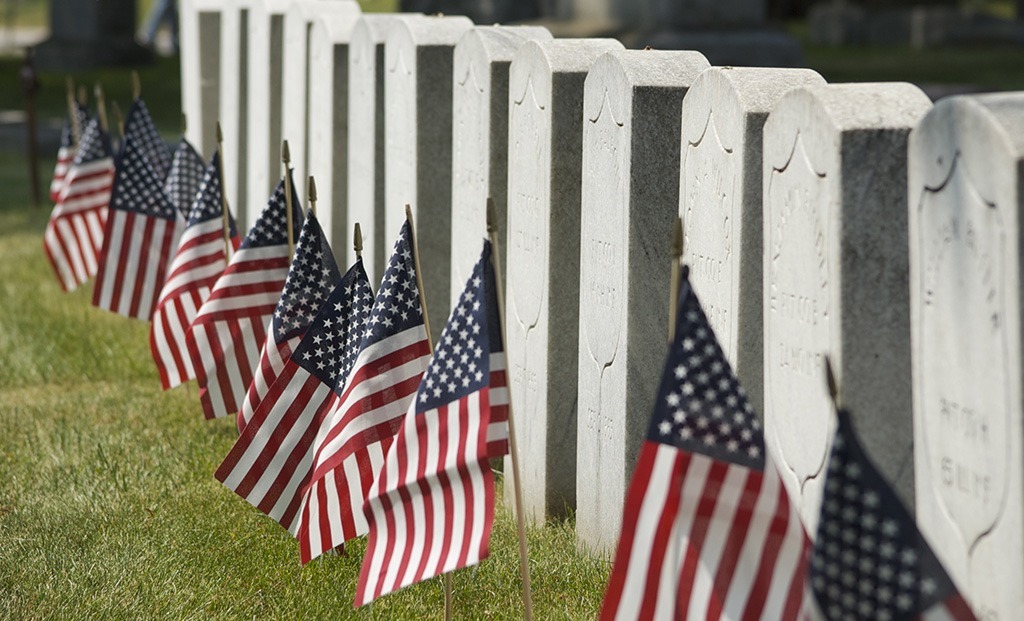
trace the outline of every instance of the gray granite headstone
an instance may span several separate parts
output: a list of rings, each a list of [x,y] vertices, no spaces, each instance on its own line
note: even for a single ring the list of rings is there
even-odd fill
[[[34,48],[36,67],[64,71],[86,69],[143,62],[151,58],[152,53],[135,42],[136,16],[136,4],[134,0],[50,0],[50,37]],[[182,8],[188,12],[183,15],[195,16],[200,9],[189,4],[202,4],[202,0],[186,0]],[[207,18],[215,17],[215,6],[208,6]],[[190,25],[182,28],[183,35],[186,31],[195,32],[194,28]]]
[[[182,3],[180,14],[180,44],[182,103],[182,111],[188,119],[187,138],[205,158],[209,158],[216,148],[216,124],[221,111],[220,90],[222,66],[221,37],[225,6],[214,0],[187,0]],[[84,6],[91,3],[76,3]]]
[[[311,162],[308,135],[312,128],[310,113],[312,103],[311,90],[317,85],[332,82],[332,76],[321,72],[333,68],[322,64],[314,72],[313,59],[314,54],[320,57],[334,48],[329,41],[322,40],[317,42],[320,48],[314,47],[311,35],[316,21],[332,17],[344,18],[353,23],[360,13],[359,4],[353,0],[294,0],[285,13],[283,29],[283,79],[281,85],[281,124],[282,138],[288,140],[291,154],[291,162],[297,185],[296,190],[302,202],[306,204],[307,178]],[[329,231],[330,222],[321,218],[325,230]],[[330,91],[325,91],[320,96],[331,96]],[[329,209],[323,209],[322,214],[328,215]]]
[[[351,37],[349,60],[349,116],[347,222],[360,223],[365,242],[363,257],[364,267],[371,282],[378,283],[383,276],[395,232],[386,231],[384,220],[384,155],[385,151],[384,86],[384,50],[387,36],[393,26],[403,20],[423,18],[409,14],[389,15],[363,14],[354,27]],[[354,249],[349,248],[346,263],[351,264],[355,259]]]
[[[621,51],[605,54],[595,62],[586,79],[583,116],[583,167],[580,247],[577,464],[576,471],[576,534],[579,547],[599,555],[611,555],[618,538],[626,489],[648,424],[667,343],[667,307],[671,258],[670,233],[677,215],[679,198],[680,108],[691,85],[709,64],[699,52]]]
[[[910,138],[908,185],[910,208],[910,272],[917,519],[923,532],[980,619],[1017,619],[1024,608],[1024,417],[1022,383],[1021,215],[1024,211],[1024,93],[1014,93],[946,98],[938,103],[913,131]]]
[[[247,216],[240,220],[243,230],[254,224],[262,206],[282,176],[281,149],[282,135],[281,98],[284,75],[283,51],[284,17],[293,0],[254,0],[249,14],[248,49],[248,105],[247,118],[248,124],[246,179],[247,187],[246,192],[247,204],[241,211]]]
[[[908,134],[932,104],[916,86],[902,83],[867,83],[801,87],[784,95],[765,122],[763,143],[764,361],[764,407],[766,444],[810,534],[816,533],[826,461],[836,418],[825,387],[824,356],[829,355],[842,391],[842,404],[850,410],[865,448],[906,505],[913,511],[914,487],[911,402],[906,175]]]
[[[224,138],[222,158],[226,197],[231,210],[240,223],[248,221],[248,208],[246,180],[248,132],[248,47],[249,27],[253,4],[260,0],[224,0],[222,14],[221,61],[221,77],[219,87],[221,109],[232,113],[222,113],[219,118]]]
[[[715,67],[703,72],[693,85],[682,105],[682,126],[679,209],[684,225],[684,262],[690,266],[690,279],[717,337],[757,412],[763,412],[762,221],[762,129],[771,109],[787,91],[795,87],[824,84],[824,80],[814,71],[803,69],[774,69]]]
[[[351,245],[352,232],[347,218],[347,203],[349,107],[349,45],[353,29],[360,16],[359,7],[355,2],[334,2],[330,11],[317,16],[311,27],[309,37],[309,69],[305,150],[306,165],[301,172],[315,177],[317,182],[319,219],[340,262],[347,265],[345,248]],[[285,115],[286,125],[290,114],[286,99]],[[347,11],[341,10],[345,5],[352,8]]]
[[[415,222],[415,234],[420,256],[424,291],[429,313],[431,335],[437,338],[447,320],[449,309],[452,176],[452,110],[453,50],[460,37],[474,25],[468,18],[432,16],[398,22],[390,31],[385,46],[385,229],[389,237],[396,235],[405,219],[405,204],[411,205]]]
[[[591,65],[604,53],[622,50],[622,44],[612,39],[565,39],[543,42],[529,41],[516,52],[509,73],[509,144],[506,325],[511,398],[518,427],[519,452],[526,516],[536,524],[551,516],[562,516],[576,504],[576,474],[580,237],[584,82]],[[511,476],[511,466],[506,462],[506,477]],[[511,494],[513,485],[506,485],[506,494]]]
[[[526,40],[551,40],[551,35],[546,29],[537,27],[498,27],[477,27],[465,33],[455,47],[454,56],[453,106],[454,112],[453,138],[451,278],[451,303],[456,302],[479,256],[479,240],[486,235],[486,202],[489,197],[494,201],[499,233],[504,234],[507,203],[508,145],[508,69],[514,54]]]

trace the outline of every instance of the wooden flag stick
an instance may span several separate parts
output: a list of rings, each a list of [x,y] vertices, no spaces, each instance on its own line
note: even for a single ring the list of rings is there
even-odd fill
[[[77,99],[79,104],[84,107],[87,106],[88,100],[88,90],[86,84],[81,84],[78,88]]]
[[[103,89],[101,85],[97,83],[94,88],[94,95],[96,99],[97,109],[101,127],[104,131],[109,133],[109,126]]]
[[[357,221],[354,226],[354,248],[357,259],[362,259],[363,242],[363,238],[360,225]]]
[[[125,123],[119,106],[116,101],[112,101],[111,104],[112,112],[123,142],[125,135]]]
[[[230,231],[229,216],[224,175],[224,161],[222,144],[223,142],[223,134],[219,120],[216,125],[216,136],[218,148],[218,155],[220,159],[219,177],[222,213],[223,232],[225,248],[225,261],[229,263],[231,259],[231,252]]]
[[[841,409],[841,405],[839,397],[839,390],[837,381],[833,369],[830,356],[826,354],[824,357],[824,365],[826,384],[834,407],[837,412]]]
[[[517,437],[515,429],[511,391],[508,390],[508,405],[509,453],[512,468],[520,562],[520,571],[522,583],[522,594],[525,621],[532,621],[532,598],[527,539],[526,535],[523,494],[518,458]],[[499,245],[495,210],[493,199],[487,198],[487,229],[492,248],[491,250],[495,276],[495,285],[501,329],[502,347],[505,357],[506,369],[510,369],[505,338],[505,306]]]
[[[137,71],[133,70],[131,73],[132,87],[133,99],[137,101],[141,98],[142,89],[140,77]]]
[[[412,242],[414,266],[425,330],[427,337],[429,351],[433,354],[433,340],[431,336],[427,306],[421,268],[418,244],[416,239],[414,221],[411,205],[406,204],[405,208],[407,220],[410,228],[410,238]],[[445,603],[444,614],[445,621],[452,621],[452,591],[451,572],[444,574],[443,578]],[[361,232],[357,223],[356,227],[357,237],[360,243],[360,248],[357,248],[357,256],[361,247]]]
[[[82,129],[79,124],[79,120],[75,98],[75,87],[71,76],[66,76],[66,90],[67,106],[72,137],[72,150],[77,151],[80,140]]]
[[[180,129],[183,137],[186,133],[187,129],[187,115],[182,112],[180,120]]]
[[[682,219],[680,216],[676,221],[672,243],[672,258],[668,323],[668,338],[670,343],[674,341],[675,337],[675,331],[678,308],[679,286],[681,263],[684,248],[683,243],[683,226]]]
[[[292,192],[290,170],[290,152],[287,139],[282,142],[282,161],[284,168],[284,186],[286,198],[286,213],[289,256],[294,256],[294,234],[293,209]]]
[[[312,214],[316,216],[316,206],[317,198],[316,185],[314,176],[310,175],[308,178],[307,193],[307,198],[310,205],[309,209]]]

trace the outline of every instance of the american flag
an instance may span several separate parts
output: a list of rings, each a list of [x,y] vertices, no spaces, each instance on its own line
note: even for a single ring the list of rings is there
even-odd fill
[[[206,167],[202,159],[189,142],[183,136],[179,142],[172,159],[171,167],[163,187],[170,201],[180,212],[185,222],[189,219],[191,208],[200,189]]]
[[[305,563],[336,546],[367,531],[367,524],[363,511],[364,500],[384,462],[384,455],[414,396],[430,357],[430,347],[424,323],[413,255],[415,241],[407,221],[403,226],[381,283],[351,376],[343,390],[331,398],[327,415],[315,432],[313,472],[307,487],[302,490],[299,528],[300,560]]]
[[[262,213],[221,276],[189,329],[186,341],[200,390],[200,398],[206,418],[220,418],[237,412],[253,379],[262,344],[266,337],[267,326],[275,309],[286,279],[291,257],[288,240],[285,184],[282,179]],[[292,183],[293,225],[297,233],[303,222],[302,209]]]
[[[328,296],[342,278],[326,237],[315,215],[310,213],[302,227],[294,256],[263,347],[253,381],[249,387],[238,418],[238,427],[241,432],[251,418],[254,411],[280,373],[290,355],[303,336]]]
[[[150,334],[150,347],[164,389],[175,387],[195,377],[186,342],[186,333],[216,282],[227,266],[223,228],[223,216],[220,181],[220,154],[215,153],[203,176],[198,193],[191,207],[186,226],[164,282],[154,314]],[[234,249],[239,243],[234,220],[229,213],[229,235]]]
[[[70,117],[65,119],[62,129],[56,164],[50,187],[50,200],[56,203],[64,186],[65,177],[75,155],[76,147],[74,143],[73,122]],[[74,112],[77,117],[78,127],[83,131],[88,121],[88,112],[76,101],[74,105]]]
[[[809,540],[771,460],[765,455],[763,431],[710,326],[685,274],[681,288],[675,336],[669,350],[651,421],[625,501],[623,527],[600,619],[801,619]]]
[[[85,126],[77,153],[65,177],[64,186],[52,211],[44,236],[44,249],[64,291],[74,290],[95,274],[97,269],[97,257],[103,241],[103,235],[114,172],[114,166],[109,137],[99,124],[99,120],[94,118]]]
[[[294,535],[297,531],[299,500],[312,472],[314,440],[334,391],[341,392],[359,351],[359,344],[369,316],[373,298],[362,262],[358,260],[331,293],[292,354],[215,475],[226,486],[279,523]]]
[[[172,257],[185,225],[176,207],[172,204],[163,190],[160,181],[133,137],[126,134],[121,154],[117,164],[92,303],[96,306],[128,317],[147,321],[151,318]]]
[[[813,594],[815,616],[833,621],[890,621],[920,619],[930,621],[973,621],[975,617],[917,527],[910,515],[869,459],[857,439],[847,412],[840,411],[826,477],[821,516],[811,558],[809,586]]]
[[[368,542],[356,590],[355,605],[361,606],[405,586],[479,562],[488,555],[494,511],[494,482],[488,458],[501,456],[507,443],[507,387],[504,377],[505,364],[490,245],[485,240],[483,252],[447,324],[414,399],[386,455],[384,465],[363,507],[369,524]]]
[[[149,112],[142,99],[135,99],[128,112],[124,127],[124,133],[125,139],[130,138],[134,140],[143,156],[152,167],[158,177],[160,185],[167,178],[171,164],[171,154],[166,144],[160,136]]]

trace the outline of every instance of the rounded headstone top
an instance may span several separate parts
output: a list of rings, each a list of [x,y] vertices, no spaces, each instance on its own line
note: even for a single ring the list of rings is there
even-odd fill
[[[469,18],[461,16],[452,16],[430,15],[416,19],[399,21],[391,29],[387,36],[387,45],[430,46],[454,46],[465,32],[473,27],[473,23]]]
[[[325,35],[327,40],[336,43],[350,41],[356,23],[360,17],[361,12],[358,3],[343,1],[326,3],[330,5],[337,5],[330,11],[320,11],[311,15],[306,15],[307,19],[312,19],[312,29],[321,31]],[[355,5],[354,10],[351,5]]]
[[[360,45],[376,45],[385,43],[387,37],[392,29],[402,21],[414,19],[423,18],[423,14],[415,13],[387,14],[369,14],[363,13],[355,23],[351,37],[351,42],[356,51]]]
[[[710,67],[701,73],[692,84],[682,105],[682,135],[684,142],[688,141],[692,144],[699,142],[707,128],[712,114],[718,119],[740,119],[750,115],[767,115],[786,92],[798,87],[824,85],[826,81],[816,72],[809,69]],[[743,137],[744,128],[740,124],[732,122],[721,122],[716,125],[718,135],[724,148],[730,149],[736,146]]]
[[[783,136],[780,140],[764,141],[764,162],[766,167],[784,168],[789,160],[796,135],[802,134],[813,137],[803,142],[810,161],[822,163],[831,161],[839,154],[841,136],[844,132],[867,130],[911,130],[931,107],[931,100],[913,83],[884,83],[829,84],[796,88],[784,94],[769,115],[764,127],[764,135]]]
[[[646,86],[674,86],[689,88],[701,73],[710,66],[704,55],[696,51],[624,50],[620,50],[604,54],[596,60],[590,71],[591,75],[600,74],[620,80],[623,86],[641,87]]]
[[[514,63],[526,66],[543,68],[546,73],[587,73],[597,58],[605,53],[623,50],[623,45],[615,39],[591,38],[593,39],[556,39],[548,41],[530,41],[520,47],[513,59]]]
[[[361,14],[361,9],[359,3],[353,0],[292,0],[285,12],[289,15],[310,21],[316,21],[322,16],[352,16]]]
[[[463,34],[456,46],[457,59],[461,57],[465,58],[484,59],[489,62],[510,62],[516,51],[528,40],[549,40],[553,38],[551,34],[546,28],[537,26],[476,26]]]
[[[291,6],[299,0],[254,0],[254,8],[262,9],[264,11],[269,14],[285,14]]]

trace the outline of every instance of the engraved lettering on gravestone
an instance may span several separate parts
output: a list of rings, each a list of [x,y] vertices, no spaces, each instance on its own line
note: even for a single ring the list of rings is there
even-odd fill
[[[768,180],[767,197],[772,226],[766,231],[767,238],[769,281],[765,352],[765,396],[775,414],[771,428],[781,449],[784,465],[793,472],[801,486],[820,474],[824,465],[832,417],[829,399],[823,381],[823,355],[830,346],[831,327],[828,267],[828,231],[826,226],[831,210],[825,175],[816,173],[798,133],[790,160],[783,169],[773,170]]]
[[[482,220],[480,213],[485,209],[487,189],[486,173],[490,158],[487,142],[490,112],[488,90],[481,84],[476,69],[476,63],[471,61],[466,63],[465,73],[456,80],[457,93],[455,97],[455,121],[458,125],[453,146],[453,171],[455,192],[453,196],[453,227],[465,227],[467,223],[476,223]],[[463,283],[469,275],[465,270],[473,264],[457,260],[453,264],[453,283]],[[483,235],[486,231],[472,231],[471,240]]]
[[[961,165],[954,161],[949,179],[939,188],[926,188],[917,206],[920,217],[920,248],[923,270],[920,350],[916,353],[924,366],[921,385],[924,450],[933,472],[932,481],[936,496],[957,527],[968,551],[999,521],[1008,495],[1012,406],[1010,399],[1008,340],[1003,319],[1009,311],[1001,285],[1005,272],[1006,246],[1005,231],[998,207],[986,202]]]
[[[515,319],[526,334],[539,323],[543,296],[548,286],[548,240],[550,236],[549,208],[550,196],[550,111],[538,101],[531,76],[522,93],[513,98],[510,119],[510,135],[515,137],[510,150],[510,164],[516,167],[517,172],[509,178],[510,207],[508,213],[509,238],[518,262],[516,271],[523,276],[510,280],[510,297]]]
[[[712,283],[716,286],[700,287],[701,302],[714,331],[728,344],[736,341],[728,309],[734,306],[733,292],[737,285],[734,281],[733,225],[739,184],[738,165],[730,160],[733,152],[722,145],[713,114],[709,112],[708,120],[703,133],[697,141],[688,143],[684,166],[687,200],[684,216],[684,246],[687,252],[687,260],[697,283]],[[729,350],[728,355],[734,358],[737,352]],[[694,231],[698,231],[699,235],[690,235]]]

